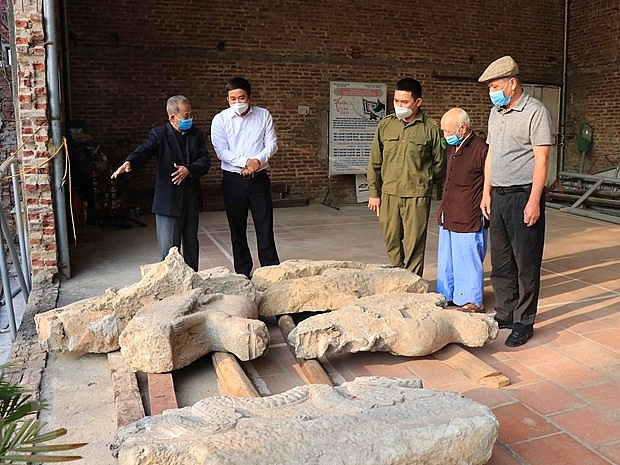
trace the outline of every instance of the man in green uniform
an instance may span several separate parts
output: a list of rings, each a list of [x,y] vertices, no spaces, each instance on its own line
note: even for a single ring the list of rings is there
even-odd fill
[[[445,164],[444,152],[442,147],[440,126],[421,110],[422,100],[422,86],[416,79],[407,76],[396,83],[393,102],[395,113],[387,116],[378,125],[371,148],[367,177],[369,189],[369,197],[368,208],[377,214],[383,233],[387,254],[393,266],[406,268],[421,277],[423,272],[428,219],[430,210],[432,187],[442,176]]]

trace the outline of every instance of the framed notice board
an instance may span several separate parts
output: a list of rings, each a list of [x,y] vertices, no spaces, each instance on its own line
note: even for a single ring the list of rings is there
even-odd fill
[[[385,116],[387,85],[378,83],[341,82],[330,82],[329,142],[329,175],[344,174],[366,174],[371,145],[378,122]]]

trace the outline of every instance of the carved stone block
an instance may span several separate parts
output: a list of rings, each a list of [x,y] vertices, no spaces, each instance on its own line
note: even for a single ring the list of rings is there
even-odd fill
[[[263,354],[269,345],[269,333],[265,323],[256,319],[258,315],[256,304],[247,297],[218,294],[205,294],[200,288],[172,296],[157,302],[150,303],[138,312],[121,334],[119,339],[121,350],[128,368],[132,371],[140,371],[152,373],[161,373],[183,368],[199,358],[213,351],[228,352],[233,354],[243,361],[251,360]]]
[[[157,464],[194,465],[199,464],[222,465],[242,464],[247,465],[281,464],[350,465],[416,464],[435,465],[481,465],[488,462],[498,434],[498,422],[489,408],[453,392],[440,392],[422,389],[418,380],[370,378],[357,378],[338,387],[322,385],[307,385],[294,388],[284,393],[265,398],[239,398],[215,397],[203,399],[191,407],[167,411],[158,416],[145,418],[118,430],[112,450],[120,465]]]

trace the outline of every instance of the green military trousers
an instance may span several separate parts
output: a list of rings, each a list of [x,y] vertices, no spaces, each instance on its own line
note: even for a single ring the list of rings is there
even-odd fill
[[[382,194],[379,219],[385,243],[387,256],[393,266],[405,268],[422,277],[423,272],[428,220],[430,212],[431,197],[402,197],[386,194]]]

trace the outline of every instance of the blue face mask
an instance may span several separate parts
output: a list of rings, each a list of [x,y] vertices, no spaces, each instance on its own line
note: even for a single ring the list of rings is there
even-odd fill
[[[506,84],[503,89],[496,91],[494,91],[489,93],[490,99],[493,104],[497,106],[503,106],[507,105],[510,101],[510,97],[505,95],[504,91],[510,81],[510,79]]]
[[[184,119],[180,120],[179,125],[179,130],[184,131],[185,131],[189,130],[192,126],[193,122],[193,118],[188,118],[190,119]]]
[[[447,144],[454,146],[458,145],[459,144],[463,141],[463,137],[461,137],[457,136],[458,128],[457,130],[453,135],[449,136],[444,136],[445,140],[446,140]]]

